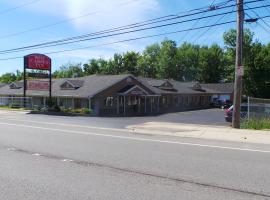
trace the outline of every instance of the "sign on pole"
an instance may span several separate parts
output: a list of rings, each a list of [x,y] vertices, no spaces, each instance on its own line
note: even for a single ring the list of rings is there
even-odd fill
[[[52,87],[51,64],[51,60],[48,56],[41,54],[36,54],[38,53],[34,54],[31,54],[24,56],[24,97],[26,97],[26,91],[27,89],[32,90],[49,90],[49,96],[51,100],[52,92]],[[38,70],[42,70],[47,71],[49,72],[49,76],[48,74],[41,75],[41,73],[34,73],[30,73],[31,77],[37,77],[41,76],[45,78],[46,77],[50,78],[49,79],[49,83],[48,81],[27,81],[26,78],[26,71],[27,69]]]
[[[31,54],[24,57],[24,64],[25,68],[29,69],[42,70],[51,70],[51,60],[48,56],[41,54]]]
[[[238,66],[237,71],[237,75],[240,76],[244,76],[244,66]]]

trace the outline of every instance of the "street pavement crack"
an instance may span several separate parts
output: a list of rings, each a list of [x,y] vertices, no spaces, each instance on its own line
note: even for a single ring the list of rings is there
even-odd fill
[[[1,147],[5,149],[5,150],[29,155],[38,157],[39,158],[43,158],[57,160],[62,162],[66,162],[71,164],[75,164],[86,167],[97,167],[114,170],[131,174],[135,174],[145,176],[167,180],[177,182],[186,183],[196,185],[202,187],[219,189],[220,190],[224,190],[238,193],[242,193],[248,195],[264,197],[270,198],[270,194],[266,194],[261,192],[257,192],[240,189],[221,186],[213,184],[207,183],[197,182],[193,180],[189,180],[173,177],[157,174],[149,172],[140,171],[140,170],[124,168],[98,163],[88,161],[76,160],[73,159],[55,155],[42,153],[38,153],[33,151],[26,150],[13,147]]]

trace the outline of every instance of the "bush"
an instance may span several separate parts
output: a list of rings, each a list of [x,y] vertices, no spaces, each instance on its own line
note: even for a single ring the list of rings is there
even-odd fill
[[[85,114],[90,114],[92,112],[91,109],[85,108],[83,110],[84,115]]]
[[[270,129],[270,118],[263,118],[259,119],[260,118],[256,119],[251,119],[247,120],[247,119],[242,122],[241,124],[241,128],[246,129],[252,129],[257,130]]]
[[[91,112],[91,110],[87,108],[73,109],[69,108],[67,109],[66,108],[62,109],[62,112],[69,113],[86,114],[90,114]]]

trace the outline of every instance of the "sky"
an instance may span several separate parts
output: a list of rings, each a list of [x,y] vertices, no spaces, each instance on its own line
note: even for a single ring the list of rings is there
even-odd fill
[[[0,51],[62,39],[70,37],[82,35],[131,24],[155,18],[173,14],[184,15],[182,14],[193,13],[190,10],[207,6],[226,1],[224,0],[115,0],[7,0],[0,0],[0,22],[1,26],[0,37]],[[17,70],[23,70],[23,56],[32,53],[43,53],[45,54],[57,51],[73,49],[80,49],[75,51],[68,51],[59,53],[47,54],[52,58],[53,70],[57,70],[62,65],[69,63],[85,63],[92,58],[101,58],[108,59],[112,57],[114,53],[123,53],[127,51],[133,51],[142,52],[146,46],[167,39],[175,40],[179,46],[185,41],[202,45],[209,45],[216,43],[222,46],[223,42],[222,36],[225,31],[236,27],[235,23],[194,31],[189,31],[132,41],[113,44],[109,44],[117,41],[146,36],[187,29],[219,23],[235,20],[237,16],[233,12],[222,17],[218,16],[170,26],[116,36],[57,46],[11,53],[0,54],[0,75],[7,72],[14,72]],[[270,33],[270,18],[265,18],[263,22],[248,24],[244,26],[255,32],[255,38],[264,43],[269,43]],[[260,16],[265,16],[270,15],[270,7],[257,9],[255,14],[251,11],[247,11],[252,17],[256,17],[256,13]],[[215,11],[172,21],[174,22],[226,12],[225,11]],[[251,7],[260,6],[270,4],[270,0],[265,0],[265,2],[259,2],[248,5]],[[226,9],[226,11],[232,11],[233,7]],[[4,60],[7,58],[13,58],[18,57],[15,59]],[[233,5],[233,1],[226,5]]]

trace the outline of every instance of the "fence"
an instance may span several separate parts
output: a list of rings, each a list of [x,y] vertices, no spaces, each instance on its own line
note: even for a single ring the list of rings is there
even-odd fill
[[[270,99],[264,99],[248,97],[247,106],[245,111],[245,108],[242,111],[247,113],[247,119],[256,118],[269,118],[270,120]],[[242,108],[243,109],[243,105]]]
[[[32,98],[30,97],[0,97],[0,107],[18,108],[23,108],[32,109],[33,105],[32,104]]]

